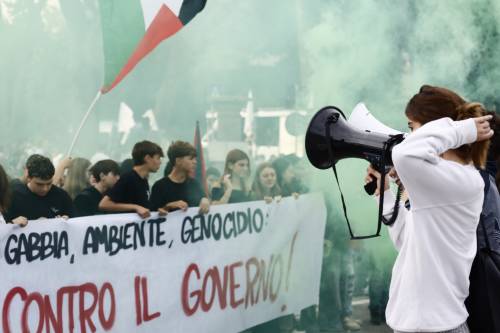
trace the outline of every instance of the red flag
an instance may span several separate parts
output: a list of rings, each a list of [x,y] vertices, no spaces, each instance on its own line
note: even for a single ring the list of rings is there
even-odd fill
[[[194,146],[197,152],[197,163],[195,175],[195,179],[200,183],[205,193],[206,197],[208,197],[208,188],[206,178],[206,170],[205,163],[203,155],[203,150],[201,142],[201,138],[199,124],[197,120],[196,125],[194,140]]]

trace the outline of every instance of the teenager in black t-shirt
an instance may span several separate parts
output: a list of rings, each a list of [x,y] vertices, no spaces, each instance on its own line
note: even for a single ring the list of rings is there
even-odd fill
[[[28,160],[26,165],[27,173],[26,179],[27,183],[22,186],[18,184],[13,190],[11,203],[6,214],[6,220],[11,220],[18,216],[25,216],[28,220],[33,220],[41,218],[54,218],[58,217],[67,218],[74,216],[74,210],[71,199],[67,193],[61,188],[52,185],[54,173],[54,167],[51,161],[46,157],[39,155],[33,155]]]
[[[190,176],[194,174],[196,167],[196,150],[189,142],[175,141],[169,148],[167,153],[172,169],[168,175],[155,183],[152,189],[151,204],[153,210],[160,209],[167,211],[172,211],[180,209],[185,210],[189,207],[199,206],[202,214],[207,213],[209,209],[209,201],[206,197],[199,183]]]
[[[161,147],[154,143],[149,141],[141,141],[134,145],[132,153],[134,164],[133,170],[123,174],[113,188],[104,197],[99,204],[99,209],[104,211],[113,212],[135,212],[145,219],[150,216],[149,190],[148,177],[150,173],[158,172],[163,154]]]
[[[109,159],[99,161],[89,169],[92,178],[91,179],[92,186],[85,189],[75,197],[74,202],[77,216],[89,216],[99,214],[99,204],[102,199],[104,194],[114,186],[120,177],[119,174],[119,165],[114,161]]]

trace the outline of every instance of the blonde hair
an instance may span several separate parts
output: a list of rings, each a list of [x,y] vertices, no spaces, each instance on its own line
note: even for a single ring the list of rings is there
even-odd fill
[[[89,186],[89,175],[88,170],[91,164],[89,160],[82,158],[76,158],[71,161],[71,165],[69,166],[67,176],[65,180],[63,188],[70,196],[73,199],[84,189]]]
[[[484,168],[486,164],[487,157],[490,140],[482,140],[484,141],[477,142],[459,147],[460,148],[455,149],[456,153],[463,159],[467,161],[472,161],[476,168]],[[458,113],[457,120],[463,120],[482,116],[486,115],[486,111],[484,107],[481,103],[473,102],[471,103],[465,103],[458,107]]]

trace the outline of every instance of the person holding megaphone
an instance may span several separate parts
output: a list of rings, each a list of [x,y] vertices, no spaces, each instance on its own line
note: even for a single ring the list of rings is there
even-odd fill
[[[390,237],[399,253],[393,269],[386,315],[388,325],[396,332],[469,332],[466,322],[468,315],[464,302],[468,294],[470,269],[476,252],[476,231],[483,202],[483,181],[476,168],[483,168],[486,160],[489,139],[493,134],[489,124],[490,117],[480,103],[468,103],[453,91],[443,88],[425,85],[409,101],[405,111],[411,132],[404,140],[392,149],[393,174],[403,185],[412,206],[406,210],[401,202],[397,219],[389,228]],[[384,189],[384,217],[391,216],[394,209],[395,196],[385,180]],[[380,173],[370,166],[367,173],[366,182],[377,177],[380,188]],[[377,187],[376,196],[381,191]]]

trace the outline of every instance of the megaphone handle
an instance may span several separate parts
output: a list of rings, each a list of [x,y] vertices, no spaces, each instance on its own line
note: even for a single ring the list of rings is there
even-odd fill
[[[364,185],[365,192],[369,195],[373,195],[375,193],[377,186],[377,180],[374,176],[370,176],[372,180],[368,183]]]

